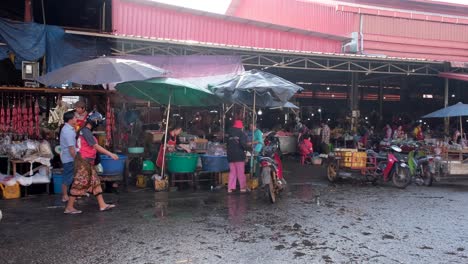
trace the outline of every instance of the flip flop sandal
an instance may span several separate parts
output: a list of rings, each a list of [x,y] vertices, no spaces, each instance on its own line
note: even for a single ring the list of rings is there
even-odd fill
[[[111,209],[117,207],[113,204],[110,204],[108,205],[104,208],[100,209],[101,212],[111,210]]]
[[[68,214],[72,215],[76,214],[80,214],[83,212],[79,210],[69,211],[65,210],[64,213],[64,214]]]

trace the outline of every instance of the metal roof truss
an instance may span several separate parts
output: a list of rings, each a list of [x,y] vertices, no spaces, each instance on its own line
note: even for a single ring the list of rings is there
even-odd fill
[[[355,72],[368,74],[418,75],[416,76],[437,76],[438,73],[444,71],[444,63],[406,61],[372,58],[354,58],[347,56],[341,56],[322,54],[287,52],[273,51],[248,48],[237,48],[219,46],[204,47],[196,45],[165,43],[136,41],[128,40],[114,39],[115,45],[112,49],[113,55],[204,55],[237,55],[241,57],[244,65],[265,69],[272,68],[282,68],[321,71],[344,72]]]

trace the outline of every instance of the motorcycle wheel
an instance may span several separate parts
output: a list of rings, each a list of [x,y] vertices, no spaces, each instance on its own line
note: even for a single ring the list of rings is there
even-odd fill
[[[271,203],[275,203],[276,201],[276,197],[274,184],[273,179],[272,179],[268,185],[267,189],[267,193],[270,201]]]
[[[409,168],[405,167],[402,167],[399,165],[398,164],[392,172],[392,179],[393,183],[397,188],[401,188],[402,189],[407,187],[411,182],[411,177],[410,173]]]
[[[336,161],[332,161],[328,164],[327,169],[327,177],[330,182],[334,182],[337,180],[338,176],[338,169],[339,171],[338,162]]]

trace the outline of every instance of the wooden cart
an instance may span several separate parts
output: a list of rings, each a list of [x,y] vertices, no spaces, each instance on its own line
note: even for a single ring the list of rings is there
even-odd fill
[[[433,179],[437,181],[445,180],[468,179],[468,149],[463,149],[461,150],[448,150],[444,152],[441,156],[436,158],[434,164],[435,165],[432,171]]]

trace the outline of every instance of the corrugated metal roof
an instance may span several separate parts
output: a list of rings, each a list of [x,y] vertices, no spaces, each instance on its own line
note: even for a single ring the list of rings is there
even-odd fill
[[[461,25],[427,21],[423,21],[401,18],[397,18],[368,15],[363,15],[364,52],[374,54],[383,54],[391,56],[399,56],[408,57],[427,58],[435,60],[456,61],[468,61],[468,25]]]
[[[335,4],[325,4],[316,2],[285,0],[241,0],[235,3],[237,6],[233,15],[244,18],[250,19],[302,29],[327,33],[336,35],[349,36],[350,32],[358,31],[359,25],[359,17],[352,13],[337,11]]]
[[[435,1],[419,0],[395,0],[391,1],[373,0],[339,0],[338,4],[345,4],[342,2],[349,2],[345,5],[364,6],[375,8],[384,9],[403,10],[416,13],[439,14],[446,16],[467,16],[468,12],[468,5],[464,5],[452,3]]]
[[[437,22],[412,20],[410,19],[385,17],[369,15],[364,15],[364,27],[363,29],[364,33],[368,33],[382,35],[398,36],[412,38],[455,41],[462,42],[468,42],[468,25],[460,25]]]
[[[327,39],[323,37],[337,37],[318,33],[321,37],[313,36],[314,32],[291,28],[286,28],[282,26],[242,20],[238,18],[206,13],[201,11],[186,12],[184,8],[166,8],[161,5],[146,5],[147,1],[133,1],[113,0],[113,29],[116,34],[131,36],[135,36],[197,41],[201,42],[274,49],[331,52],[341,52],[341,41]]]

